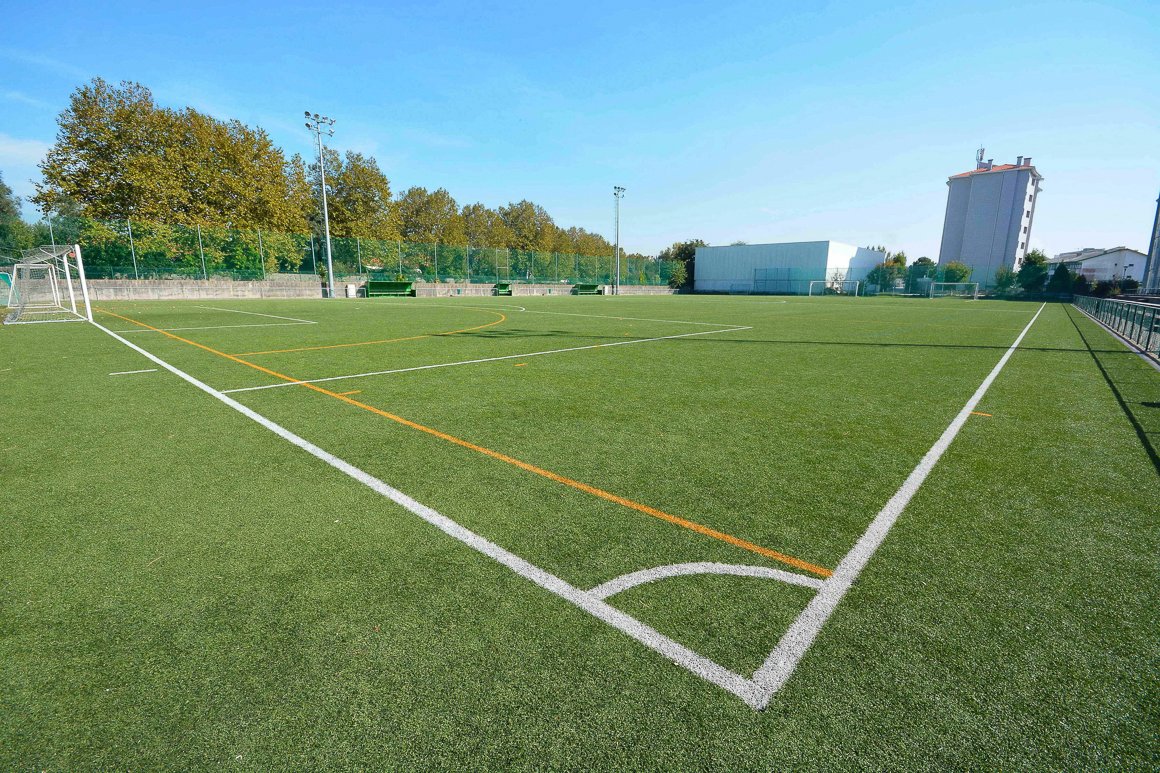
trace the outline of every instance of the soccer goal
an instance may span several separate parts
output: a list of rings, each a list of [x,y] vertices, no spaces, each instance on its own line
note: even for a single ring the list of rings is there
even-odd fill
[[[978,283],[958,282],[932,282],[930,287],[929,298],[942,297],[960,297],[974,299],[978,299]]]
[[[12,279],[10,274],[6,272],[0,272],[0,304],[6,307],[11,306],[12,296]]]
[[[808,293],[809,296],[824,295],[845,295],[856,297],[859,295],[860,281],[856,280],[813,280],[809,282]]]
[[[92,321],[87,282],[84,273],[80,245],[44,246],[23,252],[21,262],[12,267],[8,315],[4,318],[5,324],[76,321]]]

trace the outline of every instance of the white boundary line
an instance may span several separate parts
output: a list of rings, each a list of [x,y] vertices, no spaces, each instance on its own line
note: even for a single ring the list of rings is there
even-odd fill
[[[820,590],[786,632],[760,669],[754,674],[753,681],[765,691],[764,706],[789,678],[823,626],[883,541],[902,512],[966,422],[1045,307],[1044,302],[969,400],[896,492],[881,510],[855,545],[841,561],[831,576],[824,581]]]
[[[135,374],[155,372],[157,371],[156,367],[151,369],[147,369],[137,370],[118,372],[114,372],[107,374],[110,376],[128,375]]]
[[[752,707],[758,708],[763,697],[754,683],[668,637],[593,595],[536,566],[479,535],[367,473],[304,439],[99,324],[94,322],[94,326],[153,362],[301,449],[403,507],[455,539],[489,557],[546,590],[562,598],[702,678],[735,695]]]
[[[796,620],[752,678],[746,678],[705,657],[608,604],[593,591],[583,591],[471,531],[349,463],[333,455],[95,322],[94,326],[135,351],[296,446],[398,504],[445,533],[585,611],[707,681],[731,693],[756,710],[764,709],[777,691],[785,684],[831,614],[888,534],[892,526],[966,422],[1046,306],[1042,305],[958,414],[874,520]],[[650,572],[646,570],[617,578],[613,581]]]
[[[195,305],[194,308],[200,308],[249,315],[265,317],[292,321],[301,323],[314,324],[318,323],[314,321],[301,319],[262,313],[219,307],[214,307],[199,305]]]
[[[208,330],[234,328],[252,328],[282,326],[300,326],[306,324],[317,324],[316,322],[304,321],[302,322],[264,323],[260,323],[236,325],[222,325],[158,329],[140,328],[128,330],[111,331],[122,334],[161,332],[172,332],[194,330]]]
[[[629,340],[535,352],[508,355],[447,363],[442,363],[387,370],[305,380],[301,380],[250,387],[222,390],[223,394],[253,391],[360,378],[483,363],[594,349],[675,339],[752,329],[748,327],[732,327],[732,328],[650,338]]]
[[[491,306],[461,305],[452,299],[450,304],[456,308],[466,308],[490,311],[497,309],[517,309],[523,313],[607,319],[623,321],[643,321],[690,325],[743,327],[727,323],[632,317],[539,310],[530,310],[523,306],[512,304],[495,304]],[[429,308],[448,308],[448,306],[441,303],[432,303],[414,304],[399,300],[393,305]]]
[[[590,594],[603,599],[640,585],[663,579],[681,576],[709,574],[741,576],[755,578],[770,579],[817,590],[823,586],[823,580],[773,568],[749,565],[726,564],[713,562],[692,562],[654,567],[619,576],[589,590]]]

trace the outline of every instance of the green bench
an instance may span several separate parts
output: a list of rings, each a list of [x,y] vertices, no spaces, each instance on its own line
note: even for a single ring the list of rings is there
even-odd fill
[[[601,289],[602,286],[598,284],[578,284],[573,286],[572,294],[577,295],[598,295],[602,294]]]
[[[413,282],[407,281],[381,281],[371,280],[366,283],[366,297],[397,296],[404,296],[415,297],[416,293],[414,289]]]
[[[508,283],[497,283],[494,288],[494,295],[499,296],[513,296],[512,284]]]

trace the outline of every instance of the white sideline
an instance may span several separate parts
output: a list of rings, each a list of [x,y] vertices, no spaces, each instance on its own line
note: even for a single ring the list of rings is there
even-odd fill
[[[446,363],[442,363],[314,379],[290,381],[251,387],[222,390],[223,394],[253,391],[360,378],[483,363],[594,349],[675,339],[752,329],[748,327],[732,327],[732,328],[624,341],[617,341],[606,343],[541,351]]]
[[[855,545],[842,560],[829,578],[824,581],[819,591],[782,637],[777,646],[754,675],[752,680],[764,691],[765,697],[759,708],[763,708],[789,677],[841,600],[884,540],[901,513],[959,432],[1045,307],[1044,302],[972,396],[897,491],[881,510]]]
[[[126,375],[156,372],[158,370],[154,368],[150,369],[134,370],[130,371],[116,372],[109,373],[108,375],[113,376]]]
[[[302,438],[94,321],[94,326],[168,371],[215,398],[296,446],[408,510],[445,533],[576,606],[700,677],[735,695],[753,708],[760,708],[762,693],[753,682],[684,646],[593,595],[536,566],[455,522],[371,475]]]
[[[304,321],[300,322],[266,323],[259,323],[236,325],[223,325],[188,327],[158,329],[152,328],[138,328],[130,330],[111,331],[120,334],[162,332],[173,332],[195,330],[208,330],[234,328],[251,328],[281,326],[298,326],[306,324],[318,324],[315,322]]]
[[[248,315],[259,316],[292,321],[301,323],[314,324],[318,324],[314,321],[262,313],[219,307],[213,307],[201,305],[196,305],[193,307],[198,308],[243,314]]]
[[[712,562],[691,562],[686,563],[660,566],[625,574],[608,581],[589,590],[590,594],[603,599],[637,586],[658,580],[681,576],[708,574],[729,575],[778,580],[789,584],[812,588],[816,590],[822,588],[823,580],[773,568],[750,565],[727,564]]]

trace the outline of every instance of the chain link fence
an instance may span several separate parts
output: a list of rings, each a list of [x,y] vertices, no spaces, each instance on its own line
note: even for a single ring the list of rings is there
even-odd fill
[[[314,274],[326,280],[326,238],[310,234],[292,234],[260,230],[170,225],[133,221],[100,221],[83,218],[54,218],[52,238],[56,243],[81,243],[89,279],[207,279],[260,280],[272,274]],[[608,284],[616,278],[613,255],[594,256],[560,252],[347,237],[331,237],[331,252],[336,282],[358,279],[382,279],[426,282]],[[621,284],[667,286],[675,268],[675,262],[621,256]]]

